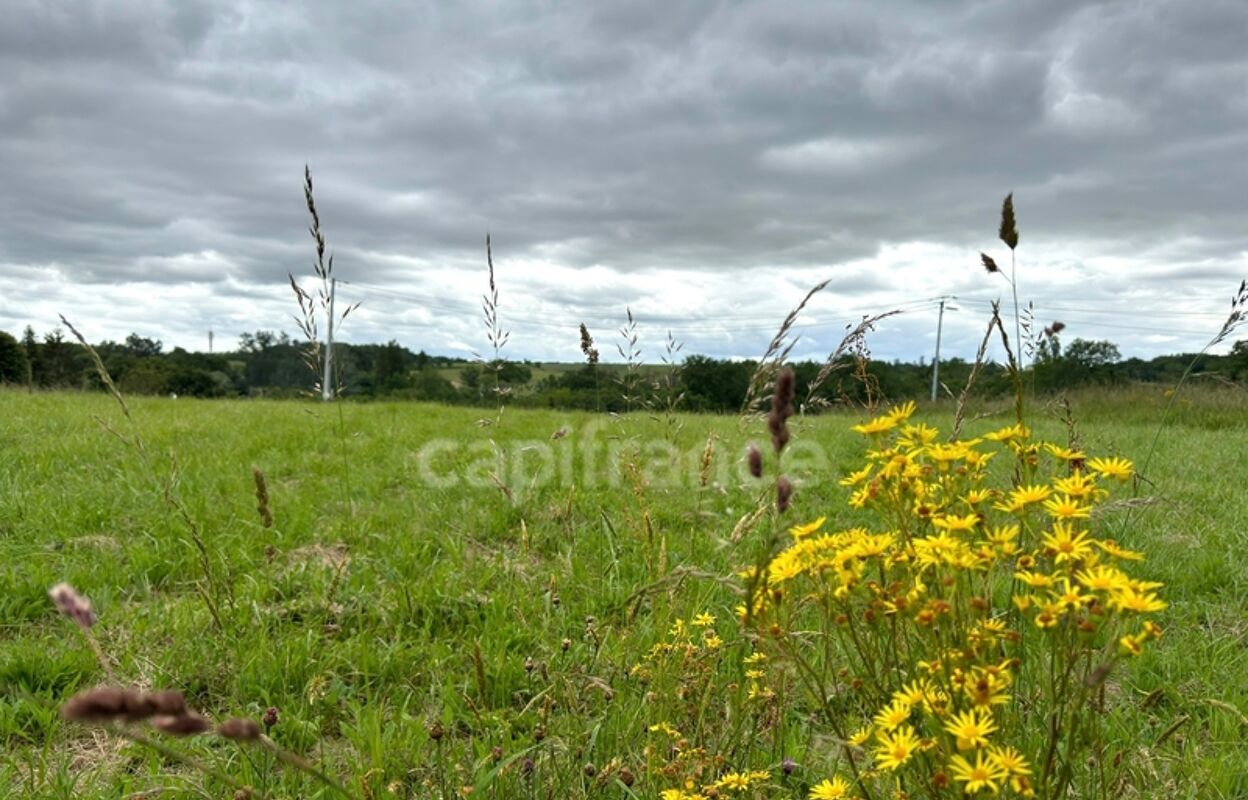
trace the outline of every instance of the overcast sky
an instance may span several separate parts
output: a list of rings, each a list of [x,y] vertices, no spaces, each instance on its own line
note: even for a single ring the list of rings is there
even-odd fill
[[[1001,199],[1013,190],[1019,222],[1018,285],[1042,323],[1061,319],[1070,338],[1113,339],[1127,356],[1198,350],[1218,329],[1248,262],[1248,4],[1238,0],[935,2],[496,2],[5,0],[0,47],[0,331],[51,330],[62,312],[93,340],[120,339],[132,331],[193,350],[234,347],[241,331],[295,328],[288,271],[310,283],[313,253],[300,184],[310,163],[324,231],[336,258],[340,302],[363,301],[340,334],[349,342],[396,340],[433,353],[464,354],[487,347],[477,308],[486,284],[484,237],[491,232],[510,358],[579,360],[577,324],[586,321],[606,356],[629,306],[636,315],[645,359],[656,360],[668,328],[692,352],[757,357],[787,310],[817,281],[832,281],[802,317],[800,354],[819,357],[863,314],[902,308],[870,341],[880,358],[931,358],[938,295],[956,295],[958,311],[946,315],[942,355],[972,358],[992,298],[1010,296],[1008,283],[979,267],[979,250],[1009,263],[996,234]]]

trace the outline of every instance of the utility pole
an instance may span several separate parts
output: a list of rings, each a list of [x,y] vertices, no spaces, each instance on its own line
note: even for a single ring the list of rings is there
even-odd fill
[[[941,337],[943,325],[943,315],[945,311],[947,301],[952,300],[957,298],[950,296],[940,298],[935,353],[933,368],[931,388],[931,402],[937,401],[939,378],[940,350]],[[956,306],[949,305],[949,310],[954,311],[958,310]]]
[[[331,278],[327,332],[327,343],[325,355],[322,391],[323,401],[330,401],[334,396],[332,378],[332,358],[333,344],[334,306],[337,278]]]
[[[214,333],[212,328],[210,326],[208,333],[208,350],[209,354],[213,354],[213,349]]]

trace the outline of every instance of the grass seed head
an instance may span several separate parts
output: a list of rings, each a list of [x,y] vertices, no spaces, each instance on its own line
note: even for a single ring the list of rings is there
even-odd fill
[[[96,616],[88,599],[80,594],[71,586],[67,583],[59,583],[49,591],[49,595],[59,611],[84,629],[91,628],[97,620]]]
[[[588,364],[592,366],[598,364],[600,355],[598,350],[595,348],[593,339],[585,323],[580,323],[580,343],[581,351],[585,356]]]
[[[782,513],[788,509],[792,495],[793,487],[791,483],[787,477],[781,476],[778,480],[776,485],[777,495],[776,502],[778,511]]]
[[[164,715],[180,715],[188,711],[184,696],[180,692],[173,690],[159,690],[146,694],[154,709],[154,713]]]
[[[257,502],[257,511],[261,519],[262,527],[267,528],[273,527],[273,519],[267,487],[267,482],[263,473],[259,468],[253,467],[253,478],[255,486],[255,494]]]
[[[122,715],[126,710],[128,690],[116,687],[100,687],[76,694],[63,704],[60,711],[62,718],[72,721],[91,723],[102,723],[111,721]]]
[[[762,454],[757,446],[751,444],[747,452],[747,463],[751,476],[757,479],[762,477],[763,465],[763,459]]]
[[[1017,231],[1012,196],[1010,192],[1003,201],[999,235],[1000,239],[1012,250],[1016,249],[1019,241],[1019,235]]]
[[[185,737],[200,734],[209,730],[211,726],[207,719],[192,711],[177,715],[162,715],[153,717],[151,723],[154,728],[168,735],[180,737]]]
[[[236,741],[253,741],[258,740],[261,734],[261,727],[255,720],[248,718],[230,718],[219,724],[217,728],[218,736]]]
[[[778,454],[783,449],[790,439],[790,433],[787,426],[787,419],[794,414],[793,401],[795,394],[795,375],[791,367],[784,367],[777,376],[772,401],[772,408],[768,418],[768,428],[771,435],[774,449]]]

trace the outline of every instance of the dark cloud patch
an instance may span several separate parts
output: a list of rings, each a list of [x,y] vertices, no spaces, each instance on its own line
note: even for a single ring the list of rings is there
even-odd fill
[[[487,230],[520,295],[548,315],[591,316],[628,304],[651,311],[655,324],[686,321],[712,352],[736,352],[766,335],[698,327],[697,318],[730,318],[748,297],[760,313],[784,313],[792,295],[831,275],[837,296],[884,304],[980,290],[975,252],[992,247],[1001,195],[1016,191],[1025,261],[1103,288],[1108,304],[1130,292],[1134,306],[1165,305],[1178,290],[1197,298],[1248,269],[1242,167],[1248,134],[1248,6],[1234,0],[1118,2],[815,3],[784,0],[762,4],[658,2],[568,5],[475,2],[267,4],[88,0],[54,4],[24,0],[10,7],[0,40],[0,158],[7,180],[0,197],[0,281],[47,274],[43,295],[77,302],[76,285],[123,303],[136,282],[176,297],[191,282],[222,303],[279,303],[287,271],[307,275],[311,257],[300,184],[304,162],[313,164],[322,219],[342,275],[455,308],[476,305]],[[225,313],[205,300],[182,320],[192,330]],[[473,335],[470,318],[440,341],[459,342]],[[390,339],[381,319],[358,330]]]

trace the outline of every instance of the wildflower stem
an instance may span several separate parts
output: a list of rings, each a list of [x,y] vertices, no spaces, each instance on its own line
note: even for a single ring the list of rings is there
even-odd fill
[[[340,783],[310,762],[282,748],[265,735],[261,735],[257,741],[266,749],[283,762],[314,777],[342,796],[350,800],[354,800],[354,796]]]
[[[236,779],[202,762],[183,752],[125,726],[112,725],[108,728],[116,734],[137,744],[152,750],[167,758],[181,763],[238,791],[247,791],[254,794],[254,791]],[[257,794],[258,799],[263,800],[265,794]]]

